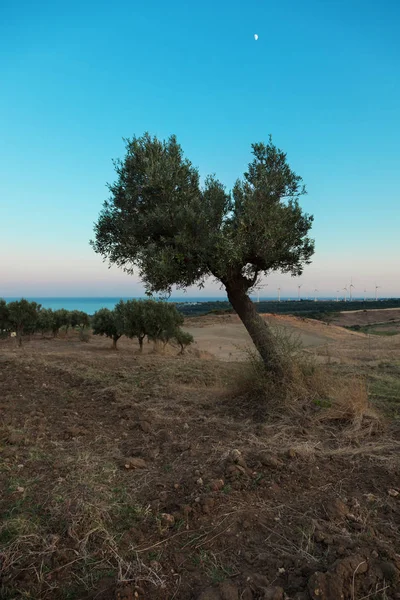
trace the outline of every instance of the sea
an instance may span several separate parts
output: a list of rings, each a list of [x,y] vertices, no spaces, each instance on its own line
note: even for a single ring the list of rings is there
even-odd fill
[[[24,297],[29,301],[33,301],[38,303],[44,308],[49,308],[57,310],[62,308],[68,310],[79,310],[91,315],[103,307],[112,310],[120,300],[141,299],[148,298],[143,296],[134,298],[130,297]],[[227,297],[205,297],[207,296],[195,297],[182,296],[178,297],[171,297],[165,300],[169,302],[189,304],[196,304],[206,302],[227,301]],[[6,303],[21,299],[21,297],[5,297]]]
[[[45,297],[26,297],[27,300],[36,302],[44,308],[49,308],[56,310],[63,308],[67,310],[79,310],[91,315],[101,308],[109,308],[111,311],[120,300],[137,299],[144,299],[147,297],[143,296],[141,297]],[[172,296],[166,300],[169,302],[186,304],[197,304],[207,302],[227,302],[227,296],[192,296]],[[276,301],[277,297],[260,297],[258,301]],[[297,297],[286,297],[282,296],[280,301],[296,301]],[[20,300],[22,297],[5,297],[6,302],[10,302],[16,300]],[[317,300],[333,300],[336,298],[326,297],[321,297]],[[253,300],[257,302],[258,298],[252,296]],[[303,299],[314,300],[311,297]]]

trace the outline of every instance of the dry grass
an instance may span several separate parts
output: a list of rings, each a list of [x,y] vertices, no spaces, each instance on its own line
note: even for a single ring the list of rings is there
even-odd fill
[[[250,567],[243,555],[265,555],[265,564],[251,565],[293,594],[285,575],[277,574],[277,560],[289,573],[299,566],[314,565],[316,570],[324,570],[337,559],[334,542],[328,548],[315,540],[315,533],[326,526],[320,500],[328,495],[353,497],[355,477],[362,498],[378,494],[381,521],[396,507],[387,490],[394,487],[400,443],[384,431],[385,422],[369,400],[367,380],[342,366],[319,365],[286,337],[279,346],[286,365],[285,376],[279,380],[268,375],[257,357],[251,354],[248,363],[221,363],[194,357],[119,354],[117,361],[111,350],[93,349],[83,343],[60,355],[48,348],[42,353],[7,356],[9,373],[1,380],[6,419],[0,438],[0,483],[5,491],[0,501],[2,520],[0,531],[2,570],[1,599],[77,600],[100,588],[103,579],[111,579],[110,599],[117,584],[127,584],[143,598],[151,597],[160,600],[197,597],[199,580],[201,589],[233,577],[237,582]],[[137,455],[145,457],[147,468],[127,471],[120,459]],[[348,527],[347,538],[367,544],[361,533]],[[364,506],[363,529],[377,516]],[[394,526],[383,531],[390,547]],[[386,378],[399,373],[393,366],[384,369]],[[244,462],[228,463],[234,452]],[[356,576],[356,597],[364,597]],[[148,422],[150,430],[141,430],[142,421]],[[398,388],[393,385],[389,394],[394,397]],[[18,393],[16,397],[14,380],[18,380]],[[69,429],[79,431],[72,438]],[[213,502],[207,510],[206,499]],[[222,480],[222,487],[212,487]]]

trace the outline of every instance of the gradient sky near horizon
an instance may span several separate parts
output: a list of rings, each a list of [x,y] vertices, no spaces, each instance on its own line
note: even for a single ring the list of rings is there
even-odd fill
[[[114,180],[112,160],[125,152],[122,138],[147,131],[163,138],[175,132],[185,152],[202,174],[215,173],[229,188],[248,167],[251,142],[266,141],[271,132],[275,143],[287,152],[290,165],[303,177],[308,193],[301,205],[316,217],[313,232],[317,247],[313,262],[299,280],[277,274],[270,275],[260,295],[274,296],[279,285],[283,295],[295,295],[300,282],[303,294],[333,295],[353,278],[354,295],[373,295],[376,281],[381,296],[400,296],[400,195],[398,181],[400,161],[400,69],[400,2],[363,0],[281,0],[169,2],[163,0],[98,2],[22,1],[15,3],[0,1],[0,296],[135,296],[144,293],[139,281],[115,268],[109,269],[89,246],[94,224],[107,193],[105,182]],[[200,295],[224,295],[218,284],[210,282]],[[188,295],[200,294],[193,288]]]

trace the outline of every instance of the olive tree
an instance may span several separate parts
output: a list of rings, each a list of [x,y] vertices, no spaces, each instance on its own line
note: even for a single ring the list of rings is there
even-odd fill
[[[94,335],[104,335],[112,339],[113,343],[113,349],[117,350],[117,343],[123,333],[123,326],[116,310],[112,310],[112,311],[106,308],[102,308],[95,313],[92,318],[92,330]]]
[[[69,312],[65,309],[59,309],[53,312],[53,323],[52,327],[53,337],[57,337],[58,334],[61,327],[65,326],[66,328],[69,324],[69,317],[70,319]]]
[[[39,313],[41,306],[35,302],[30,302],[25,299],[20,299],[22,300],[10,302],[8,305],[9,316],[8,317],[11,328],[16,332],[19,347],[22,345],[22,336],[27,332],[33,332],[36,328],[39,316]]]
[[[146,325],[148,338],[156,343],[163,342],[164,348],[170,340],[174,338],[178,327],[183,324],[184,318],[182,314],[177,309],[175,305],[170,303],[159,301],[148,300],[146,303]]]
[[[183,331],[179,326],[174,333],[174,338],[176,342],[177,342],[181,349],[179,353],[180,354],[184,354],[186,347],[193,343],[194,339],[192,335],[189,332]]]
[[[314,250],[314,243],[308,235],[314,218],[301,211],[299,199],[305,192],[301,177],[290,168],[285,153],[271,142],[252,144],[253,157],[242,179],[237,180],[230,194],[214,176],[209,176],[201,187],[198,171],[184,155],[174,135],[165,142],[146,134],[126,141],[126,153],[123,159],[115,161],[116,181],[109,186],[110,196],[104,204],[95,227],[95,238],[92,242],[93,249],[112,264],[116,264],[131,274],[137,269],[149,293],[171,293],[173,285],[183,289],[195,284],[203,286],[206,279],[211,275],[223,284],[230,302],[245,326],[268,369],[272,371],[282,371],[282,364],[269,327],[259,315],[248,294],[257,284],[261,276],[277,271],[298,276],[309,262]]]
[[[8,306],[5,300],[0,298],[0,333],[4,332],[2,331],[7,331],[9,327],[9,311]]]
[[[52,332],[54,325],[54,314],[52,309],[46,309],[42,308],[39,312],[37,324],[37,330],[40,331],[43,335],[48,332]]]
[[[90,318],[88,314],[83,311],[74,310],[69,313],[69,324],[74,328],[78,327],[79,331],[80,339],[82,341],[89,341],[89,338],[85,336],[84,330],[90,326]]]
[[[130,300],[125,301],[121,300],[115,307],[116,316],[124,334],[131,339],[135,337],[138,339],[140,352],[143,352],[143,340],[148,334],[146,316],[146,303],[150,301]]]

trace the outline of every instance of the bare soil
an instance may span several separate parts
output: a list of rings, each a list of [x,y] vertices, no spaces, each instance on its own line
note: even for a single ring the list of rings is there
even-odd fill
[[[251,385],[242,349],[239,361],[233,358],[238,325],[231,317],[218,317],[187,324],[199,343],[183,358],[172,348],[165,355],[153,354],[151,344],[141,356],[132,341],[121,339],[119,352],[112,351],[110,340],[92,337],[87,345],[73,335],[55,340],[35,338],[18,349],[11,340],[0,341],[0,599],[197,600],[362,600],[367,599],[396,600],[400,599],[400,480],[399,437],[400,373],[398,347],[391,339],[378,339],[378,348],[366,348],[366,336],[341,330],[337,327],[286,318],[284,325],[325,343],[307,349],[322,359],[339,358],[322,369],[339,371],[342,384],[365,359],[369,360],[367,372],[370,398],[359,411],[333,413],[331,399],[310,397],[309,404],[292,413],[271,398],[267,416],[261,417],[251,400]],[[385,412],[380,418],[374,411],[374,404]],[[349,378],[349,405],[353,400]],[[221,361],[215,357],[222,345]]]

